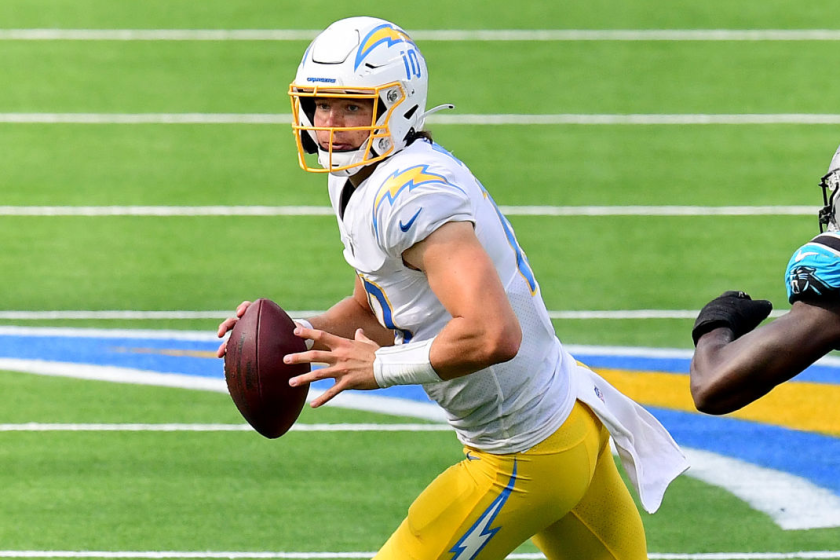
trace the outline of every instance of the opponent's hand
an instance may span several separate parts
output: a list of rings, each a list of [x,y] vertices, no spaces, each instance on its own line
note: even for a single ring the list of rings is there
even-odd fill
[[[218,327],[217,336],[220,338],[224,337],[227,332],[233,329],[233,328],[238,321],[245,313],[252,302],[248,301],[243,301],[236,309],[234,317],[230,317],[224,320]],[[216,354],[218,358],[223,358],[226,353],[226,349],[227,341],[223,341],[218,349]]]
[[[328,351],[318,350],[310,350],[285,356],[283,361],[288,364],[303,363],[326,363],[326,367],[315,369],[306,374],[295,377],[289,380],[291,387],[328,378],[335,378],[335,384],[310,403],[313,408],[317,408],[330,400],[342,391],[349,389],[358,389],[367,390],[379,388],[374,376],[373,365],[379,345],[367,337],[361,329],[357,329],[353,340],[344,338],[319,330],[298,326],[294,332],[299,337],[313,340],[321,347],[327,347]]]
[[[692,332],[695,347],[701,336],[719,327],[728,327],[733,333],[736,339],[757,327],[770,313],[772,309],[771,301],[764,300],[753,300],[746,293],[738,291],[727,291],[704,306],[697,317]]]

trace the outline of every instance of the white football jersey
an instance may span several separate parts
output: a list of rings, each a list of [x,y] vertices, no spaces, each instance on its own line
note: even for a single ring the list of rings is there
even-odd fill
[[[369,302],[380,323],[395,332],[396,345],[427,340],[437,335],[452,318],[431,290],[424,273],[405,267],[401,254],[447,222],[468,221],[474,224],[476,235],[491,258],[520,323],[523,335],[520,350],[514,359],[453,380],[422,385],[429,396],[443,408],[462,443],[492,453],[511,453],[527,450],[553,433],[569,415],[575,398],[570,386],[569,368],[575,365],[567,353],[562,352],[531,269],[510,225],[482,185],[462,162],[438,145],[420,140],[380,163],[371,176],[356,189],[342,213],[340,206],[346,178],[329,176],[329,191],[344,246],[344,257],[356,271],[367,293]]]

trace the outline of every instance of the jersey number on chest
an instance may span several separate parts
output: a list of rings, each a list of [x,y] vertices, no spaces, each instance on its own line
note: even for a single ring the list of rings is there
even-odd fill
[[[397,327],[394,323],[393,318],[393,309],[387,296],[382,288],[373,282],[361,275],[359,275],[368,297],[369,304],[379,320],[386,328],[394,330],[395,334],[395,343],[397,344],[410,342],[413,337],[413,333],[411,331]]]

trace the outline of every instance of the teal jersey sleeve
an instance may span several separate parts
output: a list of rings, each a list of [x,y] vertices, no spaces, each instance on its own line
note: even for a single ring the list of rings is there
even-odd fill
[[[786,273],[786,283],[788,299],[790,303],[803,299],[827,298],[832,299],[840,297],[840,232],[830,232],[819,235],[796,251],[788,263]]]

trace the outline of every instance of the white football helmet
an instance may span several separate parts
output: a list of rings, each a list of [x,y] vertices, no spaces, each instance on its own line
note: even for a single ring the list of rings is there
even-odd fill
[[[822,233],[824,225],[828,231],[840,231],[840,227],[837,214],[838,194],[840,191],[840,148],[839,146],[832,159],[827,172],[821,179],[820,186],[823,190],[824,206],[819,213],[820,229]]]
[[[369,17],[352,17],[335,22],[317,36],[306,50],[289,91],[292,106],[293,130],[296,139],[301,167],[309,172],[327,172],[342,176],[351,176],[367,165],[380,161],[404,148],[408,136],[423,129],[425,118],[428,80],[426,63],[417,46],[401,28],[385,20]],[[313,122],[316,98],[369,99],[373,101],[373,118],[368,127],[316,127]],[[358,149],[351,151],[332,151],[336,131],[354,131],[369,130],[369,136]],[[318,130],[330,130],[330,145],[325,149],[319,145],[316,136]],[[317,153],[321,168],[309,166],[304,155]]]

